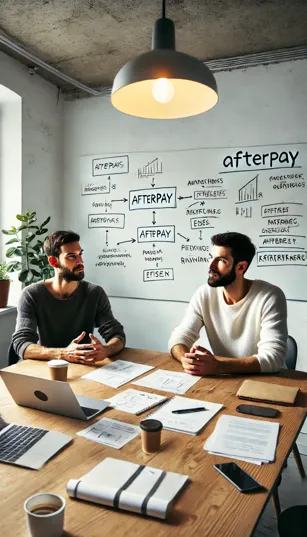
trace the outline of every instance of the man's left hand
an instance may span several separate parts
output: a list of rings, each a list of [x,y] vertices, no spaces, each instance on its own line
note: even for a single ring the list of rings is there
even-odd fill
[[[208,350],[200,346],[193,346],[190,350],[190,352],[185,354],[182,359],[182,365],[185,372],[192,375],[205,376],[213,376],[221,374],[221,364],[219,360]]]
[[[93,346],[93,350],[87,353],[86,357],[82,360],[84,364],[91,363],[95,363],[103,360],[110,355],[110,349],[108,345],[104,345],[101,341],[92,334],[90,333],[89,335]]]

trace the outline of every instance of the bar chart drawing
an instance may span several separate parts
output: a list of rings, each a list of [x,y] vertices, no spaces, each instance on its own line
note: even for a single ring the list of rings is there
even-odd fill
[[[161,174],[163,173],[162,168],[162,164],[157,157],[155,159],[145,165],[145,166],[138,168],[138,178],[152,176],[157,174]]]
[[[256,201],[259,199],[258,192],[258,173],[254,178],[249,181],[238,190],[238,201],[235,203],[243,203],[247,202]]]

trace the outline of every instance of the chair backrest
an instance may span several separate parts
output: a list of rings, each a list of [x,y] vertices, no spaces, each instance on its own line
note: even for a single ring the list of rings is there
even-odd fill
[[[292,336],[288,335],[287,340],[287,348],[285,360],[286,365],[288,369],[290,369],[294,370],[296,366],[297,358],[297,345],[295,340]]]
[[[8,365],[10,366],[16,364],[20,359],[20,358],[15,351],[12,342],[9,347],[8,354]]]

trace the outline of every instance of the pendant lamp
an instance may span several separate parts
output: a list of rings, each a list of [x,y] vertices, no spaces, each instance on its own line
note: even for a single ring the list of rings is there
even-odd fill
[[[213,75],[204,63],[191,56],[175,50],[175,29],[173,21],[165,17],[165,0],[162,0],[162,17],[156,21],[153,30],[151,51],[138,56],[127,63],[122,67],[114,79],[111,96],[111,102],[116,109],[131,116],[156,119],[171,119],[188,117],[205,112],[215,106],[218,100],[217,84]]]

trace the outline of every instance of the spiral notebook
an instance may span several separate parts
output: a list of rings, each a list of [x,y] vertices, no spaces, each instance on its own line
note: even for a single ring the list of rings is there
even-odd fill
[[[214,403],[178,396],[174,396],[163,404],[155,411],[149,414],[146,419],[149,418],[160,420],[165,429],[171,430],[192,435],[197,435],[212,418],[223,408],[223,404]],[[203,407],[207,410],[193,413],[179,414],[173,413],[173,410],[197,408],[199,407]]]
[[[128,389],[106,400],[111,404],[112,409],[113,408],[127,413],[131,413],[135,415],[138,415],[148,410],[165,401],[168,400],[168,397],[142,391],[132,389]]]

